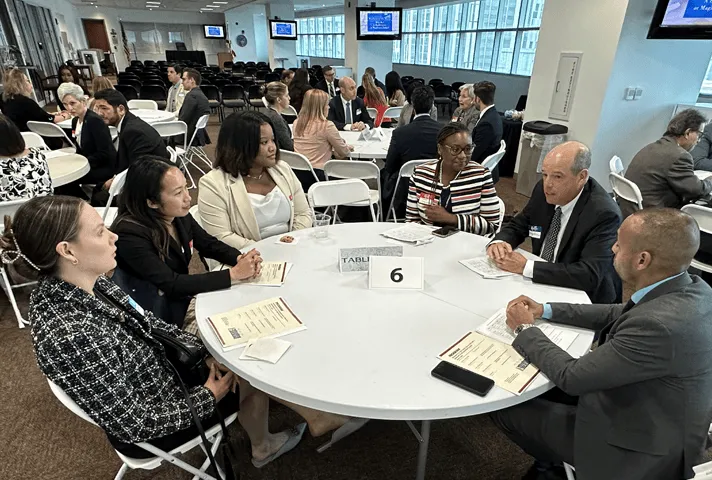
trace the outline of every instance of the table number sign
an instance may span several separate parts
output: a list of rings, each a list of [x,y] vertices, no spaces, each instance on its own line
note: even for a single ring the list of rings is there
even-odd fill
[[[369,264],[369,289],[409,289],[422,290],[424,287],[424,259],[421,257],[371,257]]]
[[[339,268],[341,273],[365,271],[369,270],[369,257],[376,257],[384,256],[393,257],[403,257],[403,246],[382,246],[380,247],[369,247],[347,248],[339,249]]]

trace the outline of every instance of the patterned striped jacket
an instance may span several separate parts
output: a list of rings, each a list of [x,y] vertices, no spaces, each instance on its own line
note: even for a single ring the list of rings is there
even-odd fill
[[[471,160],[456,178],[450,183],[452,213],[458,217],[458,230],[481,235],[490,235],[495,233],[498,226],[500,213],[499,202],[492,180],[490,170]],[[436,174],[439,162],[437,160],[419,165],[410,180],[407,202],[406,222],[414,222],[430,225],[434,224],[425,217],[425,208],[428,203],[428,199],[433,199],[433,204],[439,204],[443,186],[437,180]]]

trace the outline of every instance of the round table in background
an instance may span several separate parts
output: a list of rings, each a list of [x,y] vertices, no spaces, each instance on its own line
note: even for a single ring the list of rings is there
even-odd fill
[[[47,161],[53,188],[65,185],[80,179],[90,171],[90,165],[86,157],[73,153],[67,153],[56,150],[54,151],[45,152],[45,157]]]
[[[384,133],[384,138],[379,141],[374,141],[358,140],[362,132],[346,131],[340,131],[339,134],[345,140],[347,144],[354,146],[354,150],[349,156],[354,159],[385,159],[389,147],[393,129],[384,128],[380,130]]]
[[[176,120],[176,116],[175,113],[161,110],[141,109],[132,109],[129,111],[149,124],[159,123]],[[57,124],[64,129],[71,129],[72,118],[70,118]]]
[[[590,303],[586,294],[581,291],[535,284],[519,275],[497,280],[486,280],[464,267],[457,261],[483,255],[489,239],[463,232],[419,247],[404,245],[404,256],[424,257],[425,261],[425,288],[421,291],[369,290],[367,272],[340,274],[338,266],[338,248],[393,245],[379,233],[395,227],[393,223],[354,223],[329,226],[329,239],[319,240],[311,238],[311,229],[291,232],[300,241],[295,245],[279,245],[273,237],[254,244],[266,261],[286,261],[294,264],[282,287],[235,286],[227,290],[197,296],[196,315],[201,335],[211,354],[257,388],[278,398],[315,409],[349,416],[388,420],[422,420],[417,479],[424,479],[431,421],[482,414],[512,406],[542,394],[554,386],[540,374],[520,396],[515,395],[495,386],[485,397],[480,397],[431,377],[430,372],[439,362],[438,355],[468,332],[474,330],[510,300],[523,293],[539,301]],[[205,317],[276,296],[282,297],[308,329],[283,337],[294,344],[277,364],[240,360],[241,349],[224,352]],[[580,334],[568,350],[573,357],[582,356],[591,346],[593,332],[571,327]]]

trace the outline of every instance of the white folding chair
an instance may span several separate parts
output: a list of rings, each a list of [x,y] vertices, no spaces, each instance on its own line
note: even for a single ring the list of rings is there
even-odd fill
[[[370,190],[370,195],[369,200],[355,203],[348,206],[357,206],[378,205],[378,211],[377,220],[383,218],[382,211],[383,213],[381,198],[380,169],[373,163],[365,161],[337,160],[330,160],[325,163],[324,168],[324,174],[328,181],[331,178],[345,179],[346,178],[352,178],[364,180],[371,179],[376,179],[377,190]],[[333,215],[336,216],[336,209]]]
[[[366,110],[371,118],[371,119],[375,120],[377,118],[378,114],[378,113],[377,109],[373,108],[366,108]]]
[[[181,135],[184,140],[183,147],[175,147],[176,159],[174,163],[180,158],[182,169],[188,177],[190,181],[189,189],[195,188],[196,184],[187,166],[186,157],[186,153],[188,150],[187,144],[188,146],[187,134],[188,128],[186,123],[182,121],[171,121],[152,124],[152,126],[159,134],[163,138],[170,138]]]
[[[319,207],[334,207],[334,214],[332,223],[335,223],[336,217],[336,208],[340,205],[351,205],[361,203],[368,203],[373,222],[377,221],[373,206],[370,202],[371,194],[368,185],[362,180],[354,178],[313,183],[308,192],[308,200],[312,208]]]
[[[73,146],[74,144],[63,129],[54,123],[48,122],[28,121],[27,124],[28,128],[33,132],[43,137],[58,138],[62,138],[66,140],[70,146],[58,149],[64,151],[68,153],[76,153],[76,148]]]
[[[425,159],[421,160],[411,160],[402,165],[400,169],[389,208],[385,221],[388,221],[392,213],[395,224],[398,223],[397,214],[394,207],[394,203],[401,179],[409,179],[413,174],[414,170],[418,165],[432,161],[435,159]]]
[[[178,155],[176,151],[173,147],[169,146],[166,147],[166,148],[170,156],[170,162],[177,165],[177,161]]]
[[[696,220],[701,231],[708,234],[712,234],[712,208],[694,204],[689,204],[682,207],[682,211],[692,216]],[[691,265],[692,267],[712,274],[712,265],[707,264],[694,259],[693,258]]]
[[[107,227],[111,226],[117,215],[118,211],[118,207],[110,207],[116,195],[120,194],[125,184],[128,168],[120,173],[116,174],[109,189],[109,196],[106,207],[96,207],[96,209],[103,219],[104,223]]]
[[[643,209],[643,203],[642,195],[637,185],[633,182],[618,174],[610,172],[609,175],[609,179],[614,195],[632,203],[636,204],[638,210]]]
[[[403,107],[389,107],[384,113],[384,117],[399,119]]]
[[[613,156],[609,162],[609,168],[611,173],[622,174],[622,173],[624,169],[621,158],[617,156]]]
[[[0,261],[0,285],[5,292],[13,308],[19,328],[24,328],[25,325],[29,325],[29,322],[24,319],[19,309],[14,294],[12,290],[36,284],[35,281],[12,285],[10,281],[5,265]],[[20,199],[4,202],[0,202],[0,235],[4,230],[4,216],[14,217],[16,212],[28,199]]]
[[[138,109],[154,110],[158,110],[158,105],[156,101],[147,99],[134,99],[128,101],[129,110]]]
[[[186,153],[187,159],[187,163],[191,164],[204,175],[207,173],[192,161],[193,157],[195,156],[205,163],[211,170],[213,166],[211,161],[205,152],[202,146],[193,146],[193,143],[199,131],[206,129],[209,118],[209,115],[207,114],[200,117],[196,124],[196,126],[192,137],[187,145],[187,149]]]
[[[24,140],[26,148],[38,148],[45,149],[49,150],[49,149],[44,140],[41,136],[36,133],[32,132],[20,132]]]
[[[147,470],[154,470],[165,461],[189,473],[194,475],[193,479],[212,480],[218,480],[205,472],[210,465],[206,452],[206,459],[199,469],[181,460],[176,455],[187,452],[198,445],[205,452],[201,437],[198,436],[168,452],[164,451],[146,442],[139,442],[134,444],[155,456],[151,458],[139,459],[128,457],[115,450],[123,463],[114,480],[121,480],[128,471],[136,469]],[[58,400],[70,411],[84,420],[98,427],[98,425],[58,386],[47,378],[50,389]],[[214,457],[224,437],[220,423],[204,431],[210,445],[210,449]],[[237,412],[224,419],[227,427],[237,419]],[[225,475],[218,464],[219,476],[224,479]]]
[[[497,197],[499,204],[499,211],[500,209],[499,218],[499,224],[496,230],[496,233],[499,233],[501,231],[503,222],[505,215],[505,205],[502,199],[498,197]]]
[[[307,171],[311,172],[315,180],[318,182],[319,180],[311,164],[307,158],[303,155],[299,153],[285,150],[280,150],[280,160],[284,161],[294,170]]]
[[[576,480],[574,473],[575,471],[574,467],[564,462],[564,468],[567,479],[568,480]]]
[[[500,148],[496,153],[489,156],[485,158],[481,165],[487,168],[491,171],[495,168],[504,156],[506,152],[506,144],[504,140],[501,139]]]

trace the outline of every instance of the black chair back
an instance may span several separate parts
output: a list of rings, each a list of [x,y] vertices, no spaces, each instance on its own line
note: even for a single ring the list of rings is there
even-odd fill
[[[131,85],[120,84],[115,85],[115,89],[121,93],[125,97],[127,101],[137,99],[139,98],[139,93],[138,89]]]
[[[276,73],[270,73],[266,74],[264,79],[265,83],[276,82],[274,81],[279,81],[281,77],[280,74]]]
[[[202,85],[201,83],[201,89],[208,99],[209,100],[215,100],[219,102],[220,100],[220,95],[219,91],[217,87],[213,85]]]
[[[357,96],[361,98],[364,98],[365,94],[365,90],[363,86],[359,86],[357,89]]]
[[[444,83],[442,79],[436,78],[435,79],[431,79],[428,83],[428,85],[434,88],[435,88],[436,85],[439,85]]]
[[[140,90],[140,99],[148,99],[156,101],[166,101],[167,97],[166,91],[163,86],[155,85],[143,85]]]
[[[226,69],[232,69],[232,68],[234,64],[232,61],[227,61],[223,63],[223,68]]]
[[[258,70],[255,74],[255,79],[258,80],[264,81],[266,76],[269,72],[265,70]]]
[[[228,84],[223,87],[222,95],[223,101],[228,100],[245,100],[245,92],[244,88],[240,85],[232,84]]]
[[[262,90],[260,85],[259,85],[254,84],[249,87],[248,91],[248,95],[249,99],[253,100],[256,99],[261,99],[262,95]]]
[[[142,85],[142,82],[138,80],[129,78],[127,79],[120,79],[119,83],[126,85],[130,85],[137,89],[139,91]]]

